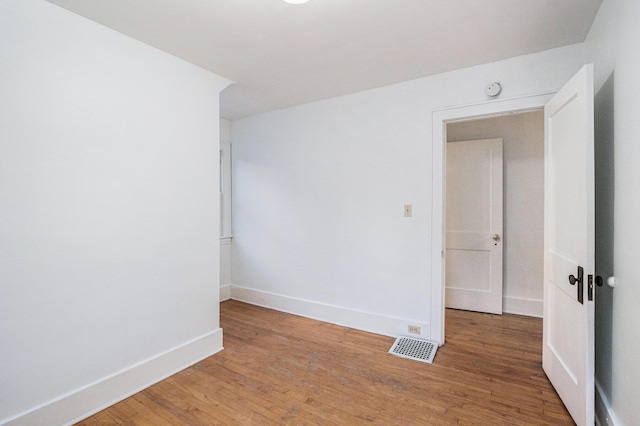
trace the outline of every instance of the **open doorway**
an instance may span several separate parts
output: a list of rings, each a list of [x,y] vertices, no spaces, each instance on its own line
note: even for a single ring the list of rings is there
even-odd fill
[[[440,346],[445,344],[445,218],[445,157],[448,125],[457,122],[463,122],[540,110],[553,98],[553,92],[535,95],[487,102],[465,106],[445,108],[433,112],[432,121],[432,177],[431,198],[432,204],[431,237],[431,276],[432,288],[430,323],[430,332],[431,340],[438,342]]]
[[[543,311],[544,151],[544,117],[542,110],[446,123],[446,154],[447,197],[457,194],[454,206],[447,198],[445,214],[447,224],[445,266],[445,305],[449,307],[493,313],[505,312],[540,317]],[[495,184],[496,168],[501,168],[499,175],[499,194],[487,192],[485,198],[478,194],[485,188]],[[468,240],[477,245],[474,250],[461,246],[460,237],[468,234]],[[501,161],[495,161],[497,141],[501,141]],[[494,161],[482,160],[493,152]],[[481,301],[491,298],[493,307]],[[460,223],[460,218],[468,217],[467,224]],[[469,232],[471,224],[476,227],[476,232]],[[475,241],[483,235],[487,241]],[[460,153],[465,156],[460,164]],[[489,182],[492,174],[494,183]]]
[[[594,392],[594,306],[593,302],[594,254],[594,162],[593,65],[588,63],[570,79],[557,93],[510,99],[468,106],[442,109],[433,113],[432,255],[432,333],[442,346],[445,342],[444,274],[445,258],[445,157],[448,125],[454,122],[512,114],[544,108],[545,158],[544,197],[544,283],[542,361],[543,368],[577,424],[593,424]]]

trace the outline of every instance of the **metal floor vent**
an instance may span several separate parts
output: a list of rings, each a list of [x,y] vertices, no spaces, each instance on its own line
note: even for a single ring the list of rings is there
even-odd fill
[[[405,337],[398,337],[388,353],[404,358],[415,360],[428,363],[432,363],[437,350],[437,344],[429,341]]]

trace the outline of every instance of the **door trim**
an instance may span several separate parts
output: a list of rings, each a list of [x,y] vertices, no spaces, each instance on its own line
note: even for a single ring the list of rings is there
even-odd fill
[[[443,346],[445,339],[445,283],[444,279],[445,245],[445,178],[446,166],[445,161],[446,125],[451,122],[462,121],[494,117],[530,111],[541,110],[556,92],[547,92],[539,94],[462,106],[434,110],[432,114],[432,191],[431,195],[432,207],[431,236],[431,280],[430,339]]]

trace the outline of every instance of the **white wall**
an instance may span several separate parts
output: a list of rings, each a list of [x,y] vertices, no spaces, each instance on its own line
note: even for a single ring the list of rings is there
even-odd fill
[[[439,325],[430,323],[432,139],[432,112],[443,107],[487,102],[483,87],[489,82],[500,81],[504,89],[501,99],[557,90],[584,64],[583,45],[579,44],[394,85],[238,120],[232,123],[234,201],[233,286],[232,294],[236,298],[379,333],[393,335],[406,333],[408,323],[421,326],[423,336],[428,337]],[[413,218],[403,218],[403,204],[413,204]]]
[[[0,229],[0,424],[61,424],[70,422],[223,348],[219,323],[219,266],[217,174],[218,142],[218,94],[228,81],[41,0],[12,0],[0,2]]]
[[[452,123],[447,126],[447,138],[449,142],[468,140],[503,138],[504,176],[504,219],[503,236],[504,252],[503,275],[503,310],[507,312],[541,317],[543,313],[543,275],[544,191],[544,115],[542,111],[538,111],[485,119]]]
[[[602,424],[629,425],[640,424],[640,407],[638,403],[640,392],[640,369],[638,365],[640,349],[640,199],[639,195],[640,171],[638,164],[640,157],[640,121],[637,116],[640,109],[640,57],[637,50],[640,45],[640,2],[633,0],[604,0],[585,42],[587,62],[594,62],[596,85],[595,114],[596,118],[595,138],[596,148],[596,272],[605,277],[615,275],[617,283],[614,290],[607,287],[598,288],[596,294],[596,369],[598,416]]]

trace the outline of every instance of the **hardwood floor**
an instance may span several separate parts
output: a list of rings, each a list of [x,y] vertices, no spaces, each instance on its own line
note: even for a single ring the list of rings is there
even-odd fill
[[[395,339],[295,316],[234,301],[221,303],[221,326],[224,330],[225,350],[79,423],[83,425],[125,424],[130,425],[239,425],[304,424],[339,425],[360,424],[411,425],[573,425],[572,420],[541,369],[542,321],[538,319],[507,314],[500,316],[452,310],[446,311],[447,343],[438,350],[434,363],[430,365],[386,354]]]

